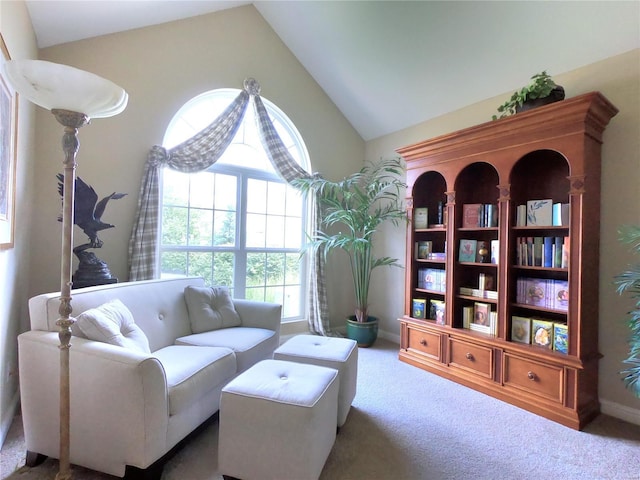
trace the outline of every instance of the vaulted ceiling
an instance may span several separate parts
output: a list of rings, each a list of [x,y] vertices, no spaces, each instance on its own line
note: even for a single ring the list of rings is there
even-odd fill
[[[212,1],[208,0],[136,1],[101,0],[90,1],[26,0],[40,48],[76,40],[170,21],[252,3],[286,45],[315,79],[365,140],[385,135],[477,102],[518,88],[528,82],[530,76],[543,70],[555,75],[640,47],[640,1],[257,1]]]

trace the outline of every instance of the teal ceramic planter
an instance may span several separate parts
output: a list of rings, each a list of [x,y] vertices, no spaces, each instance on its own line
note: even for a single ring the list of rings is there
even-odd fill
[[[354,316],[349,316],[346,321],[346,332],[348,338],[356,341],[359,347],[369,347],[373,345],[377,338],[378,332],[378,318],[371,316],[368,317],[367,322],[357,322]]]

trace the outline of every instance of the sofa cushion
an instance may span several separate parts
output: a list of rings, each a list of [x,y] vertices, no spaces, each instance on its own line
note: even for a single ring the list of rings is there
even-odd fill
[[[242,372],[261,360],[271,358],[274,350],[278,347],[279,337],[274,331],[266,329],[249,327],[234,327],[210,331],[177,338],[175,342],[178,345],[209,346],[224,346],[233,350],[236,356],[237,366],[237,371]]]
[[[233,301],[226,287],[210,287],[188,286],[184,289],[185,302],[186,301],[191,327],[193,333],[200,333],[223,328],[235,327],[241,325],[241,320],[233,305]]]
[[[169,397],[169,415],[174,415],[189,407],[195,402],[205,397],[207,393],[216,387],[229,381],[236,373],[236,360],[233,351],[225,347],[180,346],[175,345],[164,347],[152,353],[159,360],[165,371]]]
[[[132,313],[120,300],[114,299],[97,307],[82,312],[76,319],[77,327],[88,339],[132,349],[146,353],[150,353],[149,342],[143,331],[135,324]]]

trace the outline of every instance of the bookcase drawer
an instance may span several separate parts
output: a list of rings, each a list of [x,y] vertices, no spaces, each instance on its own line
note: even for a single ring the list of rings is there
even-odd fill
[[[563,380],[563,371],[562,367],[542,363],[535,361],[518,357],[505,352],[504,359],[504,385],[529,392],[550,399],[562,404]]]
[[[491,348],[478,345],[453,338],[449,338],[449,366],[455,368],[459,368],[482,376],[488,378],[492,378],[493,366],[493,351]]]
[[[409,327],[407,331],[408,333],[408,349],[413,350],[436,360],[440,361],[441,353],[441,340],[440,335],[416,329]]]

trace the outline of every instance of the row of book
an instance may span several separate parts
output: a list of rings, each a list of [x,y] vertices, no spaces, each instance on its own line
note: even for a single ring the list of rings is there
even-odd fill
[[[429,300],[429,309],[427,310],[427,299],[414,298],[412,301],[412,317],[419,319],[430,319],[435,320],[437,324],[443,325],[445,322],[445,301],[434,299]]]
[[[469,228],[498,227],[498,204],[487,204],[475,203],[473,204],[463,204],[462,208],[463,212],[462,219],[462,228]]]
[[[569,294],[568,281],[562,280],[545,279],[524,277],[518,277],[516,281],[516,302],[523,304],[537,306],[552,310],[567,311],[569,302]]]
[[[565,323],[555,322],[545,319],[533,317],[512,316],[511,337],[511,341],[527,344],[531,344],[554,350],[564,354],[568,354],[568,327]]]
[[[486,241],[471,239],[461,239],[459,248],[458,259],[461,262],[466,262],[489,263],[497,264],[499,257],[499,241],[497,240]]]
[[[493,335],[497,335],[497,311],[492,311],[489,304],[481,302],[474,302],[473,306],[469,305],[463,307],[463,328]]]
[[[554,268],[568,268],[570,247],[569,237],[565,236],[545,237],[539,236],[517,237],[516,261],[519,266],[536,266]]]
[[[552,199],[542,199],[540,200],[530,200],[525,204],[516,206],[516,226],[569,226],[569,203],[554,203]]]
[[[417,288],[440,292],[446,292],[446,273],[444,269],[424,268],[418,268],[418,277]]]

